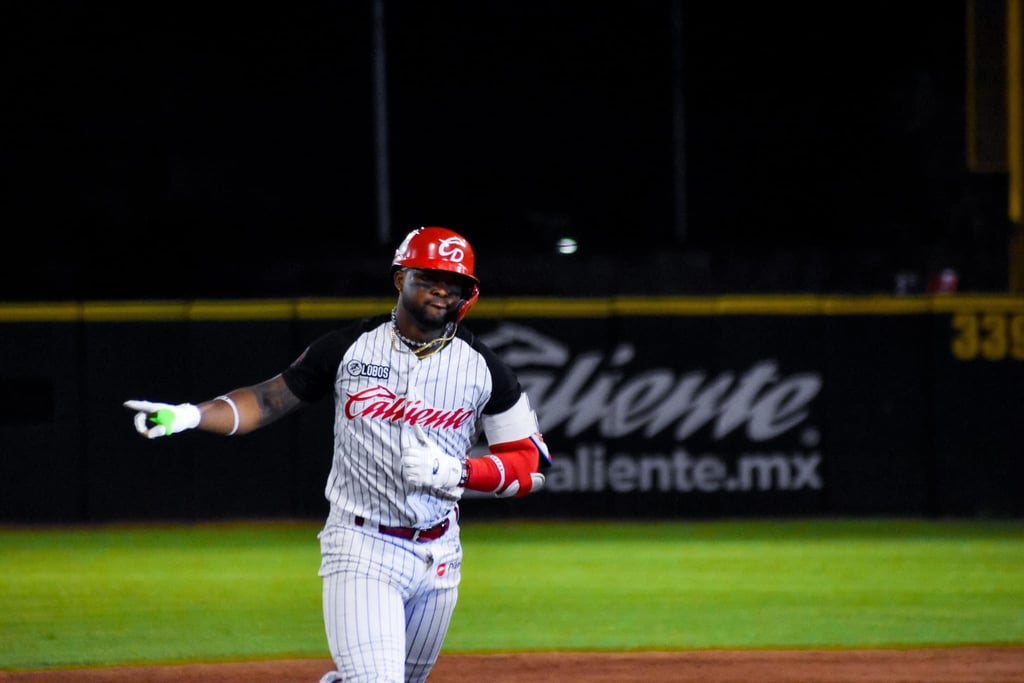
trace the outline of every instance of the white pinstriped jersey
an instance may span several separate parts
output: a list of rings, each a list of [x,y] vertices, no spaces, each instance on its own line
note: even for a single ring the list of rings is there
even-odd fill
[[[325,491],[334,513],[357,516],[388,526],[430,527],[445,518],[458,501],[461,491],[415,489],[404,482],[401,466],[401,450],[413,440],[413,425],[418,423],[436,444],[453,456],[465,459],[480,435],[480,418],[506,411],[518,401],[523,391],[512,369],[461,324],[454,337],[442,350],[420,359],[392,335],[390,315],[386,314],[359,321],[317,338],[282,375],[289,388],[303,401],[313,402],[333,391],[335,401],[334,456]]]

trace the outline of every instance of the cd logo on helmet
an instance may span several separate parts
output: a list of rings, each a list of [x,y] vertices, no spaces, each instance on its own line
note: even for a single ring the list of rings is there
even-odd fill
[[[465,254],[463,241],[457,237],[452,237],[439,240],[438,255],[454,263],[460,263],[464,260]]]

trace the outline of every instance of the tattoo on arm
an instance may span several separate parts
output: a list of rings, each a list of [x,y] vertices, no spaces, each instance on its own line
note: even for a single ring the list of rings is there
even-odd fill
[[[252,387],[260,410],[260,424],[265,425],[269,424],[299,408],[303,403],[288,387],[280,374]]]

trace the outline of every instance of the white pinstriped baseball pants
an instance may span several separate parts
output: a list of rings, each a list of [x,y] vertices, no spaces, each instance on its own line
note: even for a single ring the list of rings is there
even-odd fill
[[[323,609],[326,635],[336,670],[325,675],[320,682],[369,683],[423,683],[436,662],[445,638],[456,603],[461,573],[462,552],[457,519],[453,512],[450,529],[439,539],[421,543],[383,535],[369,525],[362,527],[341,523],[327,525],[320,534],[322,560],[320,572],[323,582]]]

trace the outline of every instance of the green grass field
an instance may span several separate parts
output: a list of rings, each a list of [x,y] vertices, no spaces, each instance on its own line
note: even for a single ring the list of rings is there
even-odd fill
[[[594,522],[463,521],[465,557],[460,601],[445,647],[446,653],[546,650],[674,650],[720,648],[845,648],[1024,643],[1024,521],[810,520],[604,523]],[[0,671],[162,662],[327,657],[320,605],[318,521],[40,528],[0,527]]]

